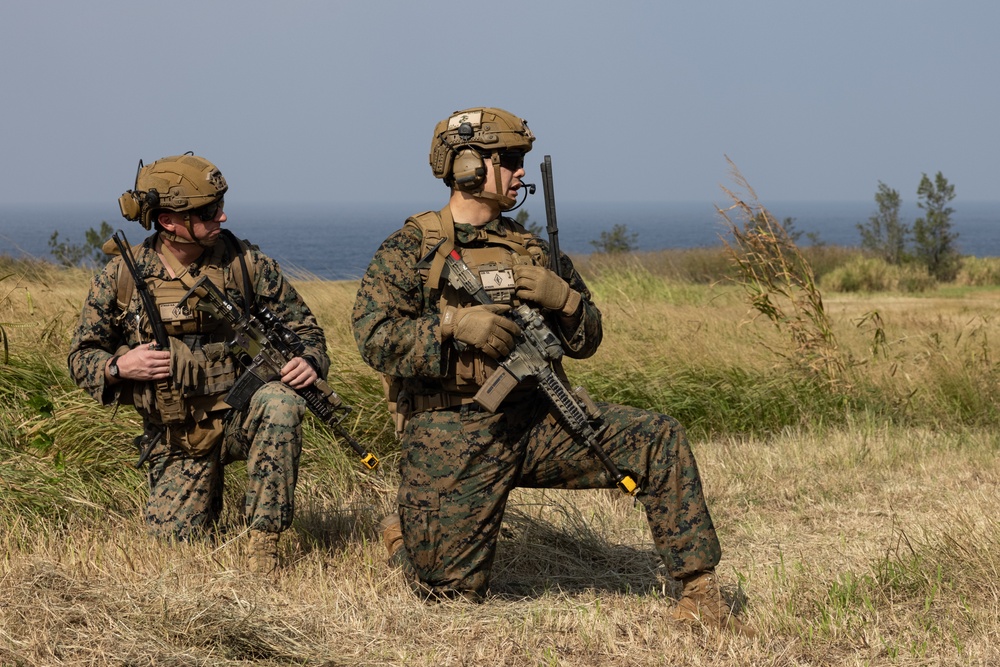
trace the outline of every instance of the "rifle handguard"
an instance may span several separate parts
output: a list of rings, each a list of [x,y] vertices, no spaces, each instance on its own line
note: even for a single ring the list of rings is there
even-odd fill
[[[475,400],[485,408],[495,410],[515,385],[526,377],[534,375],[540,388],[549,400],[556,414],[577,442],[588,447],[602,463],[618,488],[628,495],[634,495],[640,490],[634,476],[621,471],[599,445],[600,436],[606,426],[601,426],[598,407],[582,390],[572,391],[553,370],[550,365],[562,358],[564,352],[559,339],[546,324],[543,316],[525,303],[510,311],[511,317],[521,330],[521,336],[515,348],[477,393]],[[478,279],[456,251],[452,250],[446,256],[445,266],[449,283],[458,290],[463,291],[480,304],[486,305],[494,303]]]
[[[197,293],[201,298],[197,308],[218,319],[228,322],[237,335],[230,345],[235,358],[246,368],[227,397],[227,403],[237,408],[230,400],[243,405],[263,383],[280,379],[280,368],[293,358],[301,355],[301,340],[276,317],[265,309],[260,309],[259,318],[244,312],[235,304],[206,276],[201,276],[181,299],[182,303]],[[305,401],[309,409],[337,435],[344,439],[360,457],[362,464],[370,470],[376,470],[379,460],[341,426],[341,421],[352,408],[346,406],[325,380],[320,378],[313,384],[296,391]]]

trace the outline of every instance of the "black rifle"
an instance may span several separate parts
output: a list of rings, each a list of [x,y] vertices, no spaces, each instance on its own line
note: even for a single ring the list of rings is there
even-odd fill
[[[534,377],[556,411],[564,425],[575,440],[591,449],[608,471],[616,485],[626,494],[633,495],[640,489],[633,474],[622,472],[599,445],[599,439],[606,426],[602,424],[598,408],[582,386],[571,390],[552,368],[552,364],[559,361],[564,353],[561,343],[545,322],[541,313],[523,303],[508,314],[521,329],[522,334],[511,353],[500,363],[500,367],[489,378],[473,399],[485,409],[494,412],[506,396],[525,378]],[[479,280],[454,248],[445,255],[445,269],[443,273],[454,288],[467,294],[477,303],[486,305],[494,303]],[[421,262],[428,262],[439,249],[446,239],[441,239]]]
[[[558,238],[558,230],[552,173],[551,156],[545,155],[540,167],[542,179],[546,216],[546,228],[550,251],[549,268],[561,277],[561,262]]]
[[[194,293],[200,297],[196,309],[206,312],[218,320],[228,323],[234,332],[234,338],[227,345],[245,369],[225,398],[226,402],[235,409],[242,408],[259,388],[268,382],[280,379],[281,369],[293,358],[301,356],[304,346],[300,338],[265,307],[256,307],[256,313],[243,313],[207,276],[202,276],[178,302],[184,304]],[[358,454],[363,465],[370,470],[376,470],[380,461],[344,429],[341,422],[351,410],[321,377],[311,385],[295,390],[305,401],[310,410],[337,435],[344,439]]]
[[[139,273],[132,250],[123,231],[119,229],[112,237],[121,254],[122,259],[136,286],[142,307],[150,323],[154,338],[152,349],[161,350],[169,350],[169,339],[152,295],[145,280]],[[140,452],[139,458],[135,464],[135,468],[141,468],[149,457],[154,448],[163,436],[166,428],[161,425],[154,425],[151,429],[135,440]],[[166,383],[170,380],[164,380],[160,383]]]

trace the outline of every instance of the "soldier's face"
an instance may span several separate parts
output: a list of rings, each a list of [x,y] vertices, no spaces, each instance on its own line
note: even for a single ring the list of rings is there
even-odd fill
[[[212,245],[217,240],[221,233],[221,226],[228,218],[220,206],[217,211],[215,217],[210,220],[203,220],[197,215],[189,215],[189,224],[185,224],[184,213],[168,212],[161,213],[159,220],[161,226],[169,232],[183,239],[205,245]]]
[[[516,199],[518,191],[522,185],[521,179],[525,176],[523,165],[524,157],[522,153],[501,153],[500,162],[500,181],[503,194],[509,198]],[[484,160],[487,172],[485,186],[486,190],[495,192],[496,186],[493,169],[493,160]]]

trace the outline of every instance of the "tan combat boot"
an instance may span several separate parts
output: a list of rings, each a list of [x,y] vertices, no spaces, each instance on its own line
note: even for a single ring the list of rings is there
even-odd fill
[[[255,530],[250,530],[247,544],[248,552],[247,566],[249,571],[263,575],[273,575],[277,569],[279,564],[278,548],[280,533],[274,533]]]
[[[388,560],[390,564],[394,562],[394,556],[403,548],[403,538],[401,530],[400,519],[397,512],[393,512],[382,519],[380,525],[382,532],[382,538],[388,554]]]
[[[708,627],[722,629],[751,638],[756,636],[756,632],[738,619],[723,599],[714,570],[707,570],[682,579],[683,588],[681,597],[670,616],[675,620],[690,623],[698,623]]]

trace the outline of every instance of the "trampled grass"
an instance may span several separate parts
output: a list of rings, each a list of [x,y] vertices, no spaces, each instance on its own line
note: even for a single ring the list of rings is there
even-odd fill
[[[0,665],[142,664],[175,665],[299,664],[670,665],[983,665],[1000,661],[1000,435],[996,435],[998,288],[932,289],[919,294],[823,294],[823,301],[848,379],[833,386],[776,353],[788,344],[779,328],[756,317],[733,284],[668,279],[644,265],[620,265],[590,279],[606,321],[605,343],[593,359],[569,363],[570,374],[596,397],[662,410],[688,425],[725,552],[719,573],[761,637],[752,641],[693,630],[666,621],[676,590],[655,558],[642,510],[613,491],[575,492],[518,490],[511,502],[494,572],[493,595],[485,604],[424,604],[385,563],[376,523],[394,500],[396,450],[377,377],[359,359],[348,324],[356,283],[329,283],[302,277],[295,282],[328,332],[335,388],[355,407],[347,427],[384,459],[381,476],[361,472],[352,452],[311,423],[307,429],[296,524],[283,543],[283,569],[272,584],[246,574],[237,512],[244,475],[231,465],[224,531],[213,543],[168,544],[146,537],[140,520],[145,484],[129,441],[139,426],[132,411],[102,409],[70,383],[64,367],[68,337],[86,288],[87,275],[33,264],[0,269],[0,318],[9,337],[10,360],[0,367],[0,547]]]

